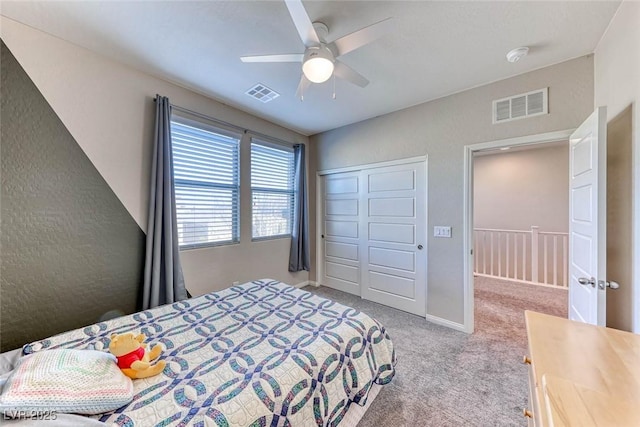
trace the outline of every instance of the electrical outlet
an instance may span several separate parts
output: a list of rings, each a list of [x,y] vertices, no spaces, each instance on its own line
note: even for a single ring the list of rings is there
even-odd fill
[[[452,227],[450,226],[434,226],[434,237],[449,238],[451,238]]]

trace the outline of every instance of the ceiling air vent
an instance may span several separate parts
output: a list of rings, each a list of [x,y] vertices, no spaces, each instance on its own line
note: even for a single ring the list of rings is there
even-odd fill
[[[513,120],[540,115],[548,113],[548,88],[538,90],[501,99],[493,101],[493,123],[500,123]]]
[[[266,103],[280,96],[280,94],[262,84],[259,83],[245,92],[248,95],[264,103]]]

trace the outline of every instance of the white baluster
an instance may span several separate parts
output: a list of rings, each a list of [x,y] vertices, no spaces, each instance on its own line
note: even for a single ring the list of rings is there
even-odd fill
[[[557,235],[554,235],[553,238],[553,284],[557,286],[557,269],[558,271],[557,265],[558,261],[557,252]]]
[[[513,278],[516,279],[518,278],[518,233],[513,233]]]
[[[567,273],[568,265],[568,237],[567,235],[563,235],[563,240],[562,238],[563,246],[563,280],[562,285],[565,287],[569,286],[568,285],[568,277]]]
[[[494,247],[493,243],[494,239],[494,233],[495,232],[491,231],[490,238],[490,273],[493,277],[494,273]]]
[[[538,260],[539,250],[538,246],[539,240],[539,226],[531,226],[531,255],[532,277],[532,282],[538,282],[539,263]]]
[[[486,251],[486,236],[487,232],[486,230],[483,234],[483,261],[482,259],[483,265],[483,274],[486,274],[486,260],[487,256]]]
[[[544,274],[542,283],[547,284],[548,284],[548,249],[547,251],[548,245],[548,238],[547,240],[548,235],[544,233],[543,240],[543,248],[544,270]]]
[[[527,280],[527,236],[524,232],[522,235],[522,280]]]
[[[506,235],[506,273],[505,277],[509,278],[510,277],[509,272],[510,274],[510,252],[509,239],[510,233],[507,232]]]
[[[498,231],[498,276],[502,278],[502,249],[501,251],[502,245],[502,233]]]

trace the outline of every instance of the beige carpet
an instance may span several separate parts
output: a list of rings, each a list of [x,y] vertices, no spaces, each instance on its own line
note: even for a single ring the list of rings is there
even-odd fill
[[[396,378],[390,384],[384,387],[358,426],[525,426],[526,422],[521,412],[528,402],[527,368],[520,362],[526,351],[526,336],[523,313],[525,309],[539,311],[566,317],[567,293],[562,290],[481,278],[475,278],[476,333],[469,335],[430,323],[422,318],[325,287],[316,288],[308,286],[304,289],[358,309],[376,318],[386,325],[395,345],[398,358]]]

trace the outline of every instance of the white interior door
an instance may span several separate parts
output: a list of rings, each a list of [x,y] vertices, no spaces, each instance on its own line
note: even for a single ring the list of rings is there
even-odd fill
[[[325,176],[322,188],[322,217],[323,225],[322,229],[323,263],[322,284],[349,293],[360,295],[360,263],[359,244],[361,235],[359,226],[361,210],[360,203],[360,171],[355,172],[337,173]]]
[[[363,170],[361,177],[362,188],[361,195],[361,203],[364,212],[361,218],[361,255],[362,297],[379,303],[422,316],[426,315],[426,166],[424,162],[406,164]]]
[[[606,319],[606,107],[600,107],[570,136],[570,234],[569,251],[570,273],[569,296],[569,319],[604,326]]]

